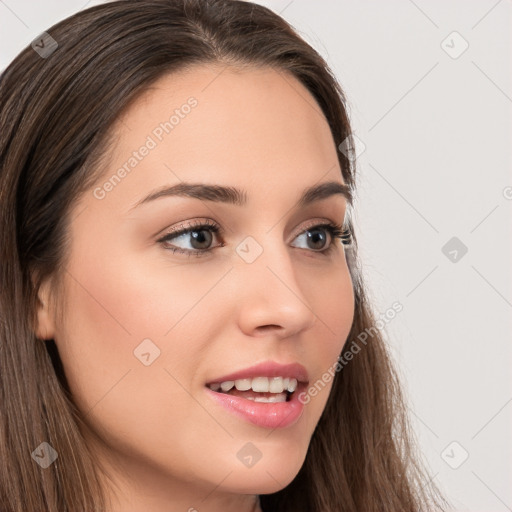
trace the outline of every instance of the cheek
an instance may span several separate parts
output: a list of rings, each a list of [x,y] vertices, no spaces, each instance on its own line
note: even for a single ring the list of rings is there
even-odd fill
[[[163,343],[183,324],[188,322],[199,310],[206,318],[215,312],[201,303],[212,287],[223,273],[222,269],[210,269],[207,274],[191,267],[183,267],[143,257],[125,257],[109,252],[109,257],[90,258],[71,268],[70,290],[67,308],[67,324],[73,327],[71,334],[80,336],[91,348],[95,346],[103,352],[111,348],[117,359],[132,355],[135,348],[146,338]]]
[[[336,358],[342,349],[351,328],[353,320],[355,303],[353,285],[347,265],[344,258],[323,273],[317,273],[312,277],[306,277],[307,281],[303,285],[303,289],[307,291],[307,296],[317,319],[317,332],[321,331],[325,333],[321,343],[323,357]]]
[[[100,401],[112,386],[126,386],[127,381],[138,383],[131,397],[136,397],[146,390],[147,394],[160,391],[161,387],[167,391],[183,389],[164,370],[169,370],[187,389],[191,388],[199,359],[208,346],[219,317],[219,296],[213,289],[229,268],[222,265],[200,269],[198,265],[177,265],[169,259],[151,257],[138,254],[124,255],[115,250],[116,244],[112,244],[102,254],[89,249],[88,255],[81,251],[75,251],[82,256],[73,260],[67,270],[65,314],[64,325],[57,329],[56,339],[69,383],[77,398],[82,400],[84,410],[88,410]],[[121,382],[128,371],[130,376]]]
[[[106,252],[108,257],[92,253],[87,257],[76,258],[67,270],[65,314],[64,325],[57,329],[56,339],[70,385],[74,385],[84,401],[85,408],[91,408],[131,369],[155,373],[155,368],[160,367],[161,374],[164,358],[174,359],[169,341],[172,334],[180,325],[180,321],[208,283],[201,283],[187,286],[185,278],[173,268],[166,274],[147,271],[153,267],[143,261],[135,265],[132,260],[115,253],[109,248]],[[186,353],[179,353],[180,359],[185,364]],[[155,361],[148,367],[144,363],[149,361]],[[165,275],[172,276],[172,280],[165,280]],[[132,371],[129,380],[135,379]]]
[[[67,299],[64,321],[55,338],[74,400],[85,416],[87,424],[110,445],[125,453],[137,453],[140,457],[158,461],[164,453],[172,460],[185,460],[185,454],[179,451],[184,444],[173,440],[189,437],[189,447],[194,445],[194,437],[200,430],[205,439],[211,435],[212,425],[204,411],[187,393],[195,384],[194,377],[200,355],[212,331],[210,327],[217,316],[208,292],[223,274],[222,268],[205,276],[196,271],[180,271],[177,266],[163,271],[143,262],[136,266],[128,259],[110,257],[69,267],[70,277],[66,284]],[[190,411],[184,416],[175,413],[182,410]],[[191,421],[195,426],[189,435]]]
[[[336,375],[336,362],[342,352],[351,328],[354,316],[354,297],[353,286],[347,264],[343,261],[331,271],[316,277],[305,285],[309,291],[308,295],[311,306],[317,318],[315,334],[310,337],[310,342],[308,346],[309,360],[318,362],[310,376],[310,385],[303,396],[303,400],[309,408],[315,421],[319,419],[323,411],[332,387],[333,381]]]

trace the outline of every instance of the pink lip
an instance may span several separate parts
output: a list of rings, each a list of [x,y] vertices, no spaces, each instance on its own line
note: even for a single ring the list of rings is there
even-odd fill
[[[299,395],[307,386],[307,384],[300,383],[294,393],[291,394],[290,401],[285,402],[271,403],[256,402],[240,397],[214,391],[206,386],[206,391],[216,402],[225,407],[234,414],[258,426],[274,429],[287,427],[296,423],[302,414],[305,405],[298,399]]]
[[[298,399],[300,392],[306,389],[309,380],[306,368],[300,364],[296,363],[283,365],[271,361],[267,361],[245,369],[210,380],[209,383],[219,383],[246,378],[263,377],[281,377],[295,378],[298,382],[295,392],[291,394],[289,401],[272,403],[257,402],[240,397],[214,391],[205,385],[208,394],[218,403],[234,414],[258,426],[275,429],[287,427],[297,422],[303,412],[304,404]]]
[[[308,382],[308,374],[306,368],[300,364],[296,363],[283,365],[271,361],[267,361],[245,369],[226,375],[210,380],[209,383],[219,383],[227,381],[233,381],[238,379],[260,377],[258,376],[275,377],[281,376],[284,377],[294,378],[301,382]]]

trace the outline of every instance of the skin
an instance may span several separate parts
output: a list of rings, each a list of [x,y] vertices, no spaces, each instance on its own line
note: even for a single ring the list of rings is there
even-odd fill
[[[271,431],[238,418],[212,401],[203,387],[212,379],[268,360],[301,363],[306,367],[312,384],[335,362],[349,333],[354,314],[354,296],[344,248],[339,239],[325,242],[338,245],[328,256],[308,244],[305,230],[326,221],[342,224],[347,202],[339,193],[300,209],[293,208],[304,188],[326,181],[343,183],[336,147],[326,120],[310,93],[294,77],[266,68],[237,69],[203,65],[163,77],[134,102],[113,128],[118,137],[100,186],[140,147],[155,127],[193,96],[199,104],[101,200],[90,190],[77,201],[72,211],[70,255],[58,301],[65,312],[61,320],[48,305],[52,287],[46,282],[40,290],[37,335],[56,342],[75,401],[85,417],[88,443],[111,480],[103,480],[111,501],[110,512],[163,511],[234,512],[260,511],[258,494],[278,492],[293,480],[303,463],[312,433],[326,405],[331,382],[310,400],[296,424]],[[245,190],[249,201],[243,206],[184,197],[162,197],[133,209],[134,205],[153,190],[183,181],[234,186]],[[223,235],[212,233],[211,252],[201,258],[172,252],[157,240],[175,227],[209,219],[223,228]],[[246,263],[234,249],[247,236],[253,237],[264,251],[253,263]],[[134,350],[148,337],[160,350],[160,356],[147,367],[134,356]],[[236,453],[249,441],[263,453],[261,459],[249,469],[240,462]],[[194,250],[190,233],[166,244]]]

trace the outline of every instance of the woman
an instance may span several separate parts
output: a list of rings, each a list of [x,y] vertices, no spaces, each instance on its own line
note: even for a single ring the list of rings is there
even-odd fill
[[[0,498],[3,511],[163,511],[236,512],[417,511],[446,504],[423,470],[414,449],[399,385],[367,299],[358,266],[356,238],[350,218],[356,174],[350,153],[337,150],[353,146],[343,93],[323,59],[276,14],[251,2],[188,0],[125,0],[93,7],[60,22],[23,51],[2,74],[0,85],[1,358]],[[348,348],[361,333],[371,333],[350,357]]]

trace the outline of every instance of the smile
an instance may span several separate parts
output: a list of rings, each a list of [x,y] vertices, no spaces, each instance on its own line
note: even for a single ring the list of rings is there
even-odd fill
[[[266,377],[263,376],[259,377],[224,381],[220,383],[214,383],[207,385],[211,390],[240,397],[258,402],[272,403],[289,401],[290,396],[295,390],[297,386],[297,379],[286,377]]]
[[[307,387],[308,380],[305,368],[299,364],[281,365],[270,362],[261,364],[236,373],[216,379],[206,384],[206,389],[209,395],[219,404],[235,415],[258,426],[269,428],[281,428],[290,426],[297,422],[303,412],[304,406],[298,399],[298,391]]]

